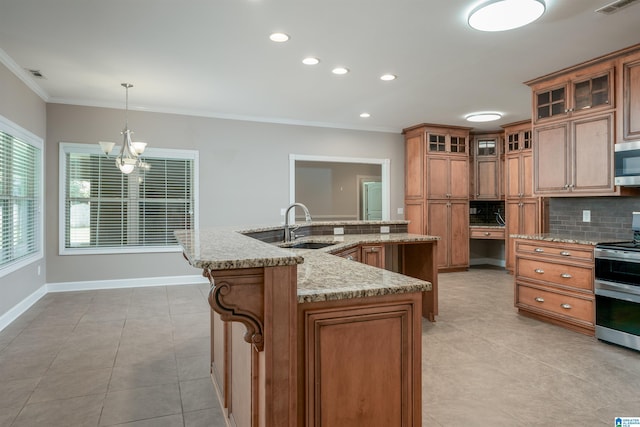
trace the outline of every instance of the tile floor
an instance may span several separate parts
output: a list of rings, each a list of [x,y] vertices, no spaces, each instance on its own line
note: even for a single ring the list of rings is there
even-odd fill
[[[0,334],[0,426],[129,426],[133,427],[225,426],[208,374],[208,311],[206,286],[169,286],[161,287],[90,291],[48,294]],[[640,353],[599,342],[594,339],[517,315],[513,305],[512,277],[500,269],[474,268],[467,272],[440,275],[440,315],[436,324],[423,322],[423,401],[425,426],[613,426],[613,416],[640,416]]]

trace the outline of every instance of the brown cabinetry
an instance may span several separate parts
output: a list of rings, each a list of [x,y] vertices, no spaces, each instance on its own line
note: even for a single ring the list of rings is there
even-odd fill
[[[549,78],[542,78],[541,82],[529,83],[533,91],[533,117],[535,125],[554,120],[565,120],[569,118],[615,108],[614,95],[614,62],[610,60],[601,63],[568,71]]]
[[[614,116],[612,112],[601,115],[591,116],[575,120],[569,120],[535,128],[534,160],[534,193],[565,196],[578,195],[613,195],[616,191],[613,172],[614,134]]]
[[[469,203],[469,128],[439,125],[421,124],[404,130],[405,140],[406,169],[405,174],[405,218],[410,221],[408,230],[412,233],[440,236],[442,240],[438,244],[438,266],[440,271],[466,269],[469,263]]]
[[[505,212],[505,266],[508,271],[513,271],[515,257],[512,234],[536,234],[546,231],[546,200],[534,196],[533,191],[533,133],[530,121],[523,121],[504,126],[505,132],[505,160],[504,164]]]
[[[590,335],[594,335],[595,321],[593,283],[594,281],[594,269],[593,246],[567,243],[515,239],[516,266],[515,277],[515,304],[520,313],[556,324]]]
[[[471,198],[477,200],[498,200],[502,199],[502,166],[501,161],[503,149],[503,135],[498,133],[473,134],[472,153],[471,161],[472,169],[472,174],[470,194]]]
[[[298,304],[298,328],[300,332],[298,343],[298,388],[299,394],[298,425],[312,427],[354,426],[395,426],[418,427],[422,425],[421,376],[421,293],[409,293],[389,296]]]
[[[380,268],[385,268],[385,249],[383,245],[361,245],[361,254],[360,259],[362,263],[372,266]]]
[[[470,227],[470,238],[473,239],[503,240],[505,237],[505,232],[504,228],[488,227],[477,227],[473,226],[475,227]]]
[[[618,97],[621,101],[622,105],[622,113],[618,115],[618,135],[623,141],[640,140],[640,51],[636,51],[622,56],[618,61],[618,89],[619,87]]]
[[[636,189],[614,186],[614,145],[616,141],[640,139],[640,45],[636,45],[527,82],[532,89],[534,149],[533,158],[534,194],[544,196],[613,196],[637,194]]]

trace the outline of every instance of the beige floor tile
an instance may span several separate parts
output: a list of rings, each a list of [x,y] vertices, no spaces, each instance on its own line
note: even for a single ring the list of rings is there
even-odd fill
[[[224,416],[221,409],[217,406],[213,408],[203,410],[188,412],[184,412],[184,427],[226,427],[224,420]]]
[[[180,382],[180,392],[183,410],[186,412],[212,408],[218,405],[217,401],[217,397],[214,390],[212,382],[209,378],[200,379]]]
[[[192,380],[204,378],[210,379],[210,369],[209,365],[210,361],[210,357],[207,353],[202,355],[185,357],[177,357],[178,375],[180,381]]]
[[[100,420],[100,426],[105,426],[143,420],[171,415],[177,415],[182,413],[180,397],[180,392],[177,384],[162,385],[108,392],[104,402],[104,406]]]
[[[41,426],[54,427],[95,427],[100,416],[104,395],[93,395],[69,399],[52,401],[30,404],[26,405],[15,420],[11,427],[37,427]]]
[[[150,359],[144,362],[128,365],[119,365],[114,367],[109,385],[109,391],[121,390],[166,384],[178,384],[178,373],[175,359]]]
[[[22,405],[14,407],[3,408],[0,411],[0,427],[10,427],[17,416],[21,410],[23,406]]]
[[[106,368],[110,369],[114,367],[117,350],[117,342],[115,346],[86,350],[76,347],[68,347],[60,351],[49,368],[46,374],[61,374],[92,370],[96,370]]]
[[[184,422],[182,414],[175,414],[177,415],[172,415],[135,421],[122,424],[116,424],[111,427],[184,427]]]
[[[0,390],[3,390],[0,394],[0,413],[4,412],[4,408],[17,407],[21,407],[26,403],[30,396],[36,388],[41,379],[39,378],[31,378],[27,379],[24,379],[0,382]]]
[[[105,395],[111,374],[111,367],[105,369],[76,371],[71,373],[55,374],[48,374],[43,377],[29,399],[28,404],[53,400],[65,399],[98,394]]]

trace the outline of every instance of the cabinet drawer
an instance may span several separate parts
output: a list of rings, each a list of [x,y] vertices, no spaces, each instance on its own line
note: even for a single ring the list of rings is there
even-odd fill
[[[486,228],[470,227],[470,238],[475,239],[500,239],[504,240],[505,236],[505,230],[496,228]]]
[[[594,303],[593,298],[586,297],[582,298],[554,292],[549,290],[544,290],[527,286],[522,284],[517,284],[517,293],[516,306],[523,308],[531,308],[537,310],[541,310],[558,315],[578,320],[592,324],[594,323]]]
[[[564,244],[552,244],[548,242],[517,241],[515,250],[519,253],[524,254],[533,254],[554,257],[560,257],[564,259],[570,259],[580,261],[593,261],[593,247],[586,246],[582,247],[578,246],[571,246]]]
[[[519,277],[542,281],[554,286],[569,287],[591,292],[593,291],[593,268],[581,267],[529,259],[518,257],[516,267],[516,275]]]

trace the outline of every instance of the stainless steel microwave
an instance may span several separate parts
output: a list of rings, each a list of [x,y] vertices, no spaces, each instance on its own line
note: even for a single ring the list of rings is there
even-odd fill
[[[614,162],[615,168],[615,185],[622,186],[640,186],[640,141],[619,143],[615,144]]]

